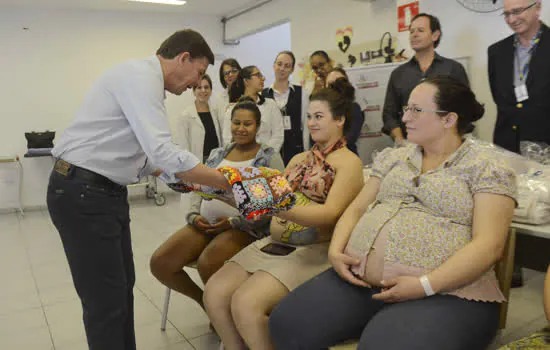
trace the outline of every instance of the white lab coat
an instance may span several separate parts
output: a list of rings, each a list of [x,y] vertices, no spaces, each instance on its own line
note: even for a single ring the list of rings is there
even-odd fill
[[[178,144],[181,147],[188,150],[200,159],[203,160],[203,149],[205,134],[205,129],[199,116],[195,105],[193,104],[184,110],[177,121],[176,132],[174,139],[174,143]],[[220,146],[222,145],[221,124],[217,109],[210,107],[210,111],[216,131],[217,138]]]
[[[176,125],[176,131],[173,137],[173,142],[183,148],[188,150],[196,156],[202,161],[203,159],[203,153],[205,133],[205,129],[198,114],[195,104],[193,104],[183,111],[177,120]],[[217,108],[212,108],[212,105],[210,109],[219,144],[221,147],[222,143],[221,134],[222,130]],[[187,213],[191,204],[191,193],[181,194],[180,205],[180,209],[182,213]]]

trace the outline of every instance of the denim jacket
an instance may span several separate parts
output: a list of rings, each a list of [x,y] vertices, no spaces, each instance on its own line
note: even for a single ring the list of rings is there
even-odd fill
[[[252,164],[253,167],[267,167],[279,170],[284,172],[284,165],[281,156],[271,147],[264,144],[260,144],[260,149],[257,153]],[[254,221],[249,221],[240,216],[228,218],[233,228],[244,231],[260,239],[268,233],[268,225],[269,219]],[[217,168],[222,161],[231,151],[235,147],[235,143],[231,143],[225,146],[213,149],[205,163],[205,165],[211,168]],[[200,209],[203,198],[193,192],[190,196],[190,211],[187,215],[187,223],[192,224],[196,216],[200,215]]]
[[[260,144],[260,149],[257,154],[251,166],[258,167],[269,167],[277,169],[283,172],[284,168],[281,159],[271,159],[275,153],[273,148],[264,144]],[[208,167],[217,168],[222,161],[231,151],[235,147],[235,143],[231,143],[225,146],[217,148],[212,150],[208,158],[205,163]],[[282,169],[277,168],[278,164],[276,164],[278,160],[281,161]]]

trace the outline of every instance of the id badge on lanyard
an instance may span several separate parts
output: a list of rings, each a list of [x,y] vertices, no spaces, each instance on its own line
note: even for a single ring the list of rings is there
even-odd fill
[[[519,55],[516,48],[515,56],[516,60],[516,64],[518,72],[519,78],[519,83],[514,89],[515,96],[518,103],[525,101],[529,98],[527,87],[525,82],[525,78],[528,73],[531,56],[529,57],[527,61],[521,69],[520,66],[520,62]],[[530,50],[530,55],[532,55],[532,50]]]
[[[526,85],[522,82],[520,85],[515,87],[514,90],[516,98],[516,100],[518,103],[527,100],[529,97]]]
[[[520,80],[519,85],[515,86],[514,91],[517,103],[519,103],[529,99],[529,96],[526,84],[526,77],[529,72],[530,65],[532,57],[537,46],[540,40],[541,31],[539,31],[533,40],[531,48],[529,50],[529,56],[526,62],[522,68],[520,66],[520,61],[518,52],[519,42],[515,42],[515,54],[516,62],[518,73]]]
[[[282,116],[283,120],[283,126],[285,131],[287,130],[291,130],[292,128],[291,121],[291,117],[287,114],[287,110],[286,105],[284,107],[280,109],[281,111]]]
[[[292,129],[291,120],[290,116],[286,115],[284,115],[283,118],[283,122],[284,130],[290,130]]]

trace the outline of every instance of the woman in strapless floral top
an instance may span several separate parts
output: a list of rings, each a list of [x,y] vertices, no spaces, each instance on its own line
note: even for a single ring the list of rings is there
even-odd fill
[[[299,196],[300,204],[309,202],[309,205],[297,205],[289,211],[279,213],[272,220],[269,236],[253,243],[231,259],[209,280],[205,287],[204,301],[208,315],[227,350],[240,349],[273,349],[267,323],[270,312],[281,299],[299,285],[330,267],[328,259],[328,248],[331,234],[339,217],[363,187],[362,163],[358,157],[349,150],[343,137],[348,124],[354,88],[345,80],[336,83],[332,88],[323,89],[311,96],[308,111],[308,126],[316,143],[312,150],[298,154],[291,159],[285,171],[285,175],[291,187]],[[307,229],[303,230],[276,232],[274,224],[282,220]]]
[[[492,342],[498,327],[499,303],[504,301],[492,268],[502,255],[515,204],[516,187],[514,173],[493,155],[484,153],[476,143],[463,135],[473,130],[472,123],[483,115],[484,110],[468,87],[451,78],[437,77],[425,80],[414,89],[404,110],[403,120],[407,127],[409,145],[401,148],[384,150],[375,158],[370,178],[363,190],[341,217],[335,229],[329,251],[329,258],[333,267],[302,285],[285,298],[271,314],[270,331],[278,349],[324,349],[350,338],[359,338],[359,349],[483,350]]]

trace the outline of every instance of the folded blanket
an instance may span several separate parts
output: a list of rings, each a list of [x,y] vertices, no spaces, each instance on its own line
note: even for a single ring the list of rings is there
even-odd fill
[[[280,171],[264,167],[244,167],[238,168],[226,167],[222,167],[218,169],[226,178],[231,186],[234,200],[237,208],[243,217],[250,220],[266,215],[273,215],[279,212],[289,210],[296,204],[296,197],[286,179]],[[183,193],[194,192],[207,200],[215,198],[230,199],[231,195],[222,190],[206,186],[193,184],[182,182],[183,183],[167,184],[171,189]]]
[[[235,201],[237,208],[244,217],[248,219],[253,219],[265,215],[273,215],[281,211],[290,210],[295,204],[296,198],[288,182],[281,172],[277,170],[264,167],[243,167],[239,168],[225,167],[217,169],[224,175],[231,185]]]
[[[177,183],[167,183],[168,187],[175,191],[183,193],[195,192],[206,200],[210,200],[214,198],[223,197],[231,197],[226,191],[212,187],[207,186],[203,185],[195,184],[184,181]]]

